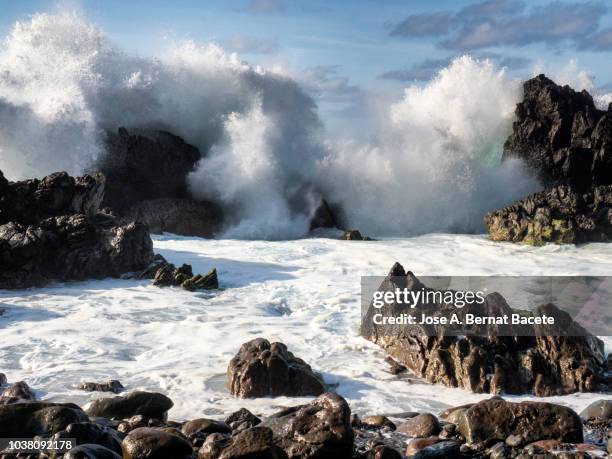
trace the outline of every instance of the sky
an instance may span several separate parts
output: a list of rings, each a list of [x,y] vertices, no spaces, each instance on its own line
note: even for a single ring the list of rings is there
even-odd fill
[[[36,12],[54,12],[70,9],[81,11],[119,45],[133,53],[153,56],[168,44],[182,41],[215,42],[252,64],[282,70],[297,79],[316,99],[325,117],[333,121],[359,106],[354,102],[371,94],[397,94],[411,84],[423,84],[454,57],[467,54],[492,60],[517,78],[526,78],[540,71],[561,72],[564,68],[573,66],[593,75],[596,87],[612,88],[612,67],[609,62],[612,45],[612,2],[599,1],[501,0],[472,1],[468,0],[411,1],[407,0],[218,0],[74,0],[60,1],[38,0],[0,0],[0,34],[5,37],[16,21],[26,20]]]

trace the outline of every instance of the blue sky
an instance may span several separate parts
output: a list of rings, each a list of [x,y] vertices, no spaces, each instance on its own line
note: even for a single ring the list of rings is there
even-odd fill
[[[34,12],[53,12],[63,9],[80,9],[112,39],[124,48],[140,54],[153,55],[170,41],[193,40],[199,42],[215,41],[252,63],[268,66],[282,66],[304,83],[330,112],[367,91],[398,91],[412,83],[425,81],[454,56],[467,53],[493,59],[517,77],[529,76],[537,64],[561,68],[574,58],[580,67],[595,76],[596,86],[612,84],[612,67],[609,62],[612,45],[612,4],[598,1],[502,0],[474,1],[326,0],[231,0],[219,1],[173,0],[83,0],[79,1],[1,0],[0,31],[4,37],[16,20],[26,20]]]

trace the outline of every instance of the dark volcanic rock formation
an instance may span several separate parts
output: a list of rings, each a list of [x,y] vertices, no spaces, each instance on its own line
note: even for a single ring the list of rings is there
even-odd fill
[[[187,143],[179,137],[168,132],[149,129],[130,129],[120,128],[117,133],[107,131],[106,148],[106,155],[101,158],[95,168],[103,172],[107,178],[107,189],[102,206],[111,208],[119,216],[147,223],[153,232],[171,232],[179,234],[212,237],[218,229],[222,219],[222,213],[219,207],[209,202],[194,200],[189,193],[186,180],[188,174],[194,170],[201,156],[197,148]]]
[[[482,336],[444,336],[440,328],[432,325],[377,325],[372,321],[373,313],[380,312],[387,316],[394,316],[414,312],[409,305],[393,303],[376,310],[371,304],[362,324],[361,335],[383,347],[391,355],[418,375],[433,383],[440,383],[450,387],[458,387],[481,393],[506,393],[513,394],[532,393],[539,396],[545,396],[583,391],[597,391],[610,382],[606,379],[603,342],[590,334],[572,320],[567,313],[561,311],[551,304],[541,306],[534,312],[535,316],[547,315],[555,317],[556,323],[563,323],[569,336],[545,336],[554,334],[548,328],[536,329],[535,336],[522,336],[515,330],[501,328],[513,325],[502,325],[497,329],[483,329]],[[515,313],[498,293],[491,293],[486,296],[484,304],[457,308],[453,305],[417,304],[418,311],[431,315],[470,314],[477,316],[498,316]],[[411,272],[406,273],[401,265],[396,263],[380,287],[380,291],[394,291],[398,289],[421,290],[426,288]]]
[[[218,289],[219,287],[217,272],[215,268],[212,269],[204,275],[198,274],[194,276],[191,265],[185,264],[178,268],[172,264],[166,262],[157,269],[154,276],[154,285],[161,287],[179,286],[189,291],[204,290]]]
[[[497,241],[523,242],[528,244],[539,245],[547,242],[566,243],[578,243],[590,241],[606,242],[612,240],[612,186],[599,186],[585,192],[580,192],[566,185],[560,185],[541,192],[533,194],[502,209],[488,213],[485,217],[490,239]]]
[[[546,185],[566,184],[582,190],[589,189],[593,186],[612,184],[612,112],[597,110],[590,95],[587,91],[577,92],[568,86],[559,86],[542,74],[525,82],[523,101],[517,105],[513,132],[504,145],[504,158],[516,156],[526,160],[527,164],[535,171]]]
[[[272,343],[262,338],[257,338],[242,345],[238,353],[230,362],[227,372],[227,378],[229,390],[233,395],[244,398],[252,398],[270,396],[294,396],[317,395],[324,393],[326,387],[321,377],[311,369],[309,365],[289,352],[283,343]]]
[[[524,99],[517,106],[513,132],[504,145],[504,159],[514,157],[522,158],[548,189],[486,215],[485,220],[491,240],[542,244],[546,242],[575,243],[594,241],[608,241],[612,239],[612,110],[604,111],[596,109],[592,97],[585,91],[577,92],[567,86],[559,86],[542,74],[524,83]]]
[[[123,396],[119,396],[108,398],[102,398],[91,401],[85,408],[85,410],[89,416],[93,416],[120,419],[125,419],[136,415],[140,415],[156,419],[165,419],[168,411],[173,406],[173,402],[163,394],[137,391]]]
[[[0,282],[0,288],[22,288],[43,285],[51,281],[80,280],[90,278],[117,277],[123,273],[142,269],[148,265],[153,256],[151,240],[146,226],[140,223],[128,223],[120,224],[110,216],[99,213],[99,206],[104,194],[104,176],[97,174],[74,178],[61,171],[39,180],[35,179],[12,183],[5,180],[0,180]]]

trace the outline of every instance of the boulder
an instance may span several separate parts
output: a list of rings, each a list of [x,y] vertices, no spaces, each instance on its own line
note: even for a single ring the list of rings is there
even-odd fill
[[[603,399],[594,402],[589,405],[580,413],[580,417],[585,421],[594,420],[608,421],[612,420],[612,399]]]
[[[120,393],[124,388],[121,383],[117,380],[109,380],[109,381],[102,383],[88,382],[84,382],[79,385],[79,389],[90,392],[96,392],[94,391],[103,392],[112,392],[116,394]]]
[[[71,404],[61,404],[41,402],[27,402],[25,403],[17,403],[4,405],[0,405],[0,431],[5,437],[26,438],[30,438],[39,435],[43,436],[50,435],[63,430],[70,424],[89,421],[88,417],[78,406]]]
[[[343,233],[341,239],[351,241],[373,241],[370,237],[362,235],[360,231],[356,230],[348,230]]]
[[[311,369],[309,365],[292,354],[283,343],[272,343],[262,338],[257,338],[242,345],[239,351],[229,364],[227,372],[227,380],[230,393],[236,396],[244,398],[252,398],[270,396],[295,396],[318,395],[323,393],[326,387],[321,377]]]
[[[163,394],[157,393],[135,391],[124,396],[97,399],[88,403],[84,409],[89,416],[102,417],[116,419],[126,419],[136,415],[140,415],[146,417],[156,419],[166,419],[168,410],[173,407],[173,402]]]
[[[494,440],[502,442],[509,436],[514,435],[520,436],[526,444],[540,440],[558,440],[563,442],[578,443],[583,442],[583,427],[579,415],[569,408],[549,403],[533,402],[512,403],[499,398],[494,398],[476,403],[464,412],[459,420],[457,427],[468,443],[490,442]]]
[[[262,422],[260,418],[256,416],[248,410],[243,408],[226,417],[225,423],[230,426],[233,431],[243,430],[246,428],[250,428],[260,424]]]
[[[64,173],[56,173],[44,178],[11,183],[0,197],[0,288],[24,288],[43,285],[51,281],[83,280],[89,278],[119,277],[123,273],[144,269],[153,258],[152,243],[146,225],[130,222],[120,224],[112,217],[98,212],[104,189],[104,177],[99,174],[74,178]]]
[[[75,439],[77,445],[90,444],[95,444],[105,448],[117,454],[122,454],[122,440],[116,430],[91,422],[71,423],[63,430],[56,433],[53,438],[54,440],[69,439]]]
[[[198,459],[287,459],[287,454],[279,447],[274,444],[273,432],[268,428],[260,426],[256,426],[245,430],[229,438],[213,437],[203,445],[199,452]]]
[[[109,449],[97,444],[81,444],[67,452],[63,457],[65,459],[122,459],[121,455]]]
[[[458,459],[461,457],[460,452],[460,446],[458,442],[452,441],[441,441],[421,449],[412,456],[412,459]]]
[[[133,430],[125,438],[122,443],[123,451],[123,459],[192,459],[192,448],[191,444],[179,436],[166,432],[160,429],[144,427]]]
[[[186,422],[181,429],[182,434],[189,438],[193,438],[198,436],[202,436],[204,437],[211,433],[231,433],[232,429],[226,423],[209,419],[202,418]]]
[[[319,458],[328,457],[338,459],[351,458],[353,449],[354,434],[350,424],[351,416],[350,408],[344,399],[337,394],[325,393],[307,404],[285,409],[267,418],[260,426],[269,428],[273,433],[274,443],[282,448],[289,458]]]
[[[219,287],[217,272],[214,268],[204,275],[197,274],[193,274],[191,265],[185,264],[178,268],[170,263],[164,263],[159,266],[154,276],[154,285],[161,287],[179,286],[188,291],[205,290],[218,289]]]
[[[0,373],[0,387],[1,387],[7,384],[7,378],[5,374],[4,373]]]
[[[36,395],[28,385],[24,381],[20,381],[12,384],[7,388],[5,390],[0,397],[0,403],[4,403],[20,401],[31,401],[36,400]]]
[[[490,239],[496,241],[520,242],[531,245],[541,245],[545,243],[565,243],[606,242],[612,240],[612,186],[598,186],[584,192],[579,192],[566,185],[559,185],[538,193],[533,194],[506,207],[486,214],[485,221]]]
[[[358,455],[359,459],[402,459],[402,455],[396,450],[388,446],[384,445],[376,445],[364,453],[359,456]]]
[[[399,425],[397,428],[398,432],[403,433],[411,437],[428,437],[439,434],[441,430],[441,427],[436,417],[429,413],[424,413],[416,416]]]
[[[522,330],[489,328],[483,328],[479,336],[471,335],[445,336],[443,327],[431,325],[377,325],[372,321],[373,314],[381,312],[389,316],[396,316],[407,312],[408,305],[392,303],[376,310],[371,304],[362,322],[361,334],[381,347],[416,374],[432,383],[439,383],[451,387],[457,387],[480,393],[502,393],[517,394],[532,393],[539,396],[561,395],[579,391],[590,392],[605,389],[605,371],[603,342],[590,334],[571,319],[569,315],[550,304],[540,306],[532,313],[537,316],[545,314],[556,318],[556,322],[563,323],[568,336],[550,332],[549,328],[533,329],[535,336],[523,336]],[[464,314],[471,313],[477,316],[498,316],[514,312],[497,292],[486,295],[484,305],[469,305],[459,308],[451,304],[420,304],[416,306],[418,310],[431,316],[437,315],[447,317],[451,314]],[[426,288],[415,275],[407,271],[397,262],[379,288],[380,292],[406,288],[418,290]]]
[[[540,178],[546,186],[565,184],[584,191],[594,186],[612,184],[612,114],[596,108],[591,96],[587,91],[577,92],[568,86],[559,86],[542,74],[523,83],[524,93],[523,99],[516,107],[516,120],[513,125],[513,132],[506,141],[504,147],[504,158],[517,157],[523,159]]]
[[[396,430],[396,426],[390,419],[383,415],[373,415],[364,417],[360,420],[359,424],[364,427],[377,428],[385,427],[391,430]]]

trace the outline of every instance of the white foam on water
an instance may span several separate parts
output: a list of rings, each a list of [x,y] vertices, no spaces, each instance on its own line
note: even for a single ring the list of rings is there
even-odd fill
[[[386,372],[385,355],[378,347],[358,336],[360,313],[360,275],[385,275],[396,260],[418,275],[579,275],[605,275],[612,272],[612,244],[590,244],[579,247],[550,245],[538,248],[490,242],[483,237],[439,234],[413,238],[363,242],[314,239],[280,242],[197,239],[167,235],[155,237],[155,249],[175,264],[190,263],[197,273],[217,267],[222,291],[196,294],[173,288],[156,288],[149,281],[109,280],[68,283],[40,289],[0,292],[0,307],[8,310],[0,319],[0,369],[11,381],[26,380],[44,399],[82,403],[109,394],[80,392],[74,388],[80,381],[97,381],[112,378],[119,379],[129,391],[138,389],[164,392],[176,403],[169,415],[174,419],[191,419],[203,416],[219,417],[241,407],[266,415],[278,407],[301,403],[307,398],[286,398],[246,400],[232,398],[225,387],[225,368],[242,343],[259,336],[287,343],[290,350],[319,370],[358,413],[390,413],[413,410],[438,412],[444,408],[490,397],[413,380],[412,385]],[[560,403],[579,410],[603,395],[586,393],[540,399]]]

